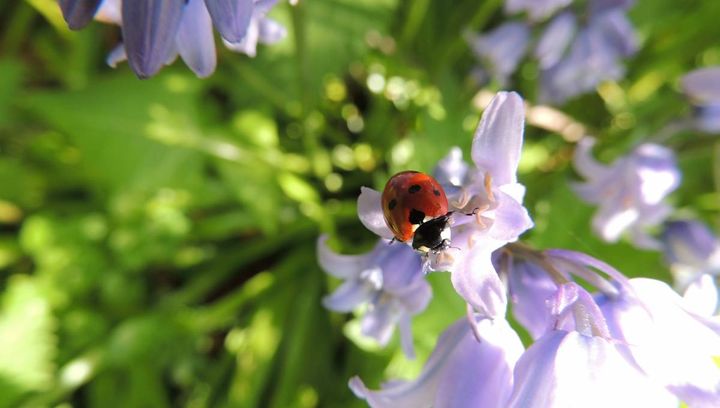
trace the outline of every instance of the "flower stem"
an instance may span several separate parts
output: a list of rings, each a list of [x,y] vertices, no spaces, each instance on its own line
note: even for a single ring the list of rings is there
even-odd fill
[[[526,244],[519,242],[506,244],[505,248],[509,250],[513,255],[518,256],[526,260],[540,265],[548,274],[553,281],[559,286],[570,282],[570,280],[553,265],[548,259],[547,255],[541,251],[537,250]]]

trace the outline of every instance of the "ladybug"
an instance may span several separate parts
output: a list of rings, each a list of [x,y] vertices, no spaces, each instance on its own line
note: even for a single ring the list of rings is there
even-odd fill
[[[382,194],[381,202],[385,221],[397,241],[404,242],[412,241],[412,248],[423,254],[442,251],[450,246],[450,217],[452,213],[448,211],[448,201],[442,186],[431,176],[422,172],[412,171],[403,171],[392,176],[388,181]]]

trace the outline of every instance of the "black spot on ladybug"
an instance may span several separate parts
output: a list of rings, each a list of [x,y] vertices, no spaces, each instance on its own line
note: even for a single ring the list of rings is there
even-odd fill
[[[415,193],[421,190],[421,186],[416,184],[412,185],[411,185],[408,190],[411,194]]]
[[[392,210],[396,207],[397,203],[396,199],[393,199],[389,201],[388,206],[389,209]]]
[[[411,209],[409,216],[409,222],[412,224],[422,224],[425,218],[425,213],[416,209]]]
[[[435,189],[433,191],[434,195],[439,197],[441,194],[439,190]]]

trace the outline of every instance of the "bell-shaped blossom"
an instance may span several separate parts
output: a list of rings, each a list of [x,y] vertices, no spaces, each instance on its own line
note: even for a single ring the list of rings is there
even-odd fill
[[[108,56],[108,64],[113,67],[118,63],[127,59],[132,70],[141,78],[152,77],[164,66],[173,62],[179,55],[199,78],[206,77],[214,72],[216,65],[216,55],[212,24],[219,30],[224,43],[231,49],[254,57],[257,42],[269,44],[279,41],[286,35],[285,28],[265,16],[275,4],[277,0],[91,0],[65,0],[60,3],[64,16],[71,28],[79,28],[86,24],[89,17],[121,26],[124,42],[118,45]]]
[[[550,16],[557,10],[572,4],[572,0],[506,0],[504,6],[506,14],[511,14],[525,11],[531,20],[541,20]]]
[[[700,314],[709,315],[715,314],[718,308],[718,288],[715,280],[720,273],[720,239],[713,234],[707,226],[700,222],[692,220],[678,220],[666,223],[662,235],[663,251],[674,278],[677,289],[682,293],[689,307]]]
[[[482,64],[481,73],[483,77],[490,77],[498,81],[501,85],[505,85],[508,79],[514,72],[527,51],[530,40],[530,29],[526,24],[518,22],[509,22],[498,27],[485,35],[472,37],[469,41],[473,52]],[[489,74],[484,74],[485,70]]]
[[[694,122],[696,127],[703,131],[711,133],[720,133],[720,67],[711,67],[695,70],[685,75],[681,80],[681,86],[683,91],[690,100],[694,108]]]
[[[694,314],[688,310],[682,298],[666,284],[657,280],[640,278],[630,280],[629,285],[619,287],[620,293],[616,296],[599,296],[598,302],[608,323],[611,336],[618,340],[618,347],[628,359],[633,362],[650,378],[664,386],[691,407],[720,407],[720,369],[712,358],[720,354],[720,337],[716,323]]]
[[[335,292],[323,299],[324,307],[339,312],[350,312],[363,305],[367,308],[361,319],[361,334],[374,338],[383,346],[388,343],[397,325],[399,327],[401,343],[406,354],[411,357],[414,355],[410,322],[412,316],[424,310],[431,299],[431,288],[424,278],[420,257],[407,245],[391,244],[381,239],[370,253],[359,255],[342,255],[334,252],[326,245],[327,237],[323,236],[318,241],[317,249],[319,264],[329,274],[344,280]]]
[[[646,228],[660,224],[669,214],[672,208],[664,202],[665,197],[677,188],[681,178],[672,150],[655,144],[643,144],[637,147],[628,155],[618,159],[610,165],[604,165],[596,161],[590,153],[595,139],[585,137],[577,146],[573,162],[578,173],[586,179],[585,183],[575,185],[575,190],[581,198],[590,203],[597,204],[599,208],[592,221],[594,231],[605,241],[616,242],[624,232],[629,231],[635,244],[641,247],[656,248],[660,245],[647,233]]]
[[[517,334],[504,319],[485,319],[474,323],[475,331],[465,319],[455,323],[442,334],[418,378],[411,381],[394,381],[384,385],[380,390],[369,390],[357,376],[350,380],[350,387],[357,396],[366,400],[372,408],[462,408],[466,407],[505,408],[513,385],[513,368],[524,349]]]
[[[517,240],[518,236],[534,225],[522,203],[524,187],[517,182],[516,173],[521,151],[524,125],[524,108],[522,99],[515,93],[499,92],[485,111],[473,138],[472,155],[474,166],[469,166],[463,162],[459,150],[454,150],[442,161],[435,173],[446,191],[450,211],[454,211],[452,230],[452,247],[436,253],[431,252],[425,260],[428,270],[450,270],[452,282],[457,292],[484,317],[504,317],[507,301],[506,290],[492,264],[491,259],[492,252],[507,243]],[[383,218],[379,192],[364,187],[358,200],[358,212],[363,225],[381,237],[388,239],[393,237]]]
[[[631,363],[624,358],[610,338],[604,317],[590,294],[577,284],[570,282],[560,286],[551,302],[551,312],[555,322],[552,328],[534,343],[520,358],[514,370],[514,388],[508,406],[525,408],[542,407],[674,407],[678,405],[677,400],[660,386],[654,383]]]

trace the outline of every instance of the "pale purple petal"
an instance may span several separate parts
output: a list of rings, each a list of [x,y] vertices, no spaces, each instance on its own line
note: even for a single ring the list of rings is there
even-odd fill
[[[594,14],[598,14],[606,11],[619,9],[622,10],[630,8],[635,2],[635,0],[589,0],[590,6],[590,11]]]
[[[110,52],[106,58],[106,62],[110,67],[115,68],[117,67],[117,64],[126,60],[127,60],[127,55],[125,49],[124,44],[120,43]]]
[[[718,302],[719,298],[717,285],[713,276],[706,274],[702,274],[694,281],[689,284],[683,295],[687,309],[696,314],[703,316],[711,316],[715,315],[718,309]]]
[[[531,20],[541,20],[550,16],[557,10],[569,5],[573,0],[505,0],[505,12],[511,14],[526,11]]]
[[[524,261],[515,261],[510,269],[508,282],[513,316],[530,334],[535,339],[540,338],[551,326],[552,320],[549,301],[557,291],[557,286],[543,269],[536,264]]]
[[[231,43],[237,43],[243,40],[245,36],[253,14],[254,6],[253,0],[205,0],[207,8],[215,26],[220,33],[223,39]]]
[[[319,264],[325,272],[333,276],[344,279],[349,279],[358,276],[365,269],[366,269],[374,257],[374,252],[360,255],[343,255],[336,253],[327,246],[328,235],[323,235],[318,239],[317,246],[317,256]]]
[[[241,41],[234,43],[224,40],[224,44],[228,49],[245,54],[250,57],[255,57],[256,55],[259,32],[258,25],[258,18],[252,18],[248,27],[245,37]]]
[[[693,100],[702,104],[710,102],[720,102],[720,67],[710,67],[692,71],[684,76],[681,80],[681,86],[683,91]]]
[[[638,370],[624,359],[612,343],[600,337],[588,337],[576,332],[551,331],[536,342],[521,357],[515,368],[515,385],[509,407],[525,408],[566,407],[590,407],[594,408],[617,407],[677,407],[678,401],[662,388],[654,384]]]
[[[682,299],[664,283],[650,279],[632,279],[631,282],[635,295],[625,295],[613,298],[602,298],[597,300],[607,319],[612,335],[623,343],[619,346],[647,374],[665,386],[691,406],[718,406],[720,402],[720,369],[713,361],[713,356],[720,354],[720,336],[714,331],[687,311]]]
[[[467,335],[454,353],[449,358],[447,364],[453,369],[447,371],[439,383],[434,407],[466,407],[505,408],[512,389],[513,376],[512,372],[515,364],[523,352],[524,348],[518,336],[504,319],[491,320],[486,318],[476,324],[477,332],[480,338],[480,343],[472,336]]]
[[[395,298],[373,303],[366,314],[361,318],[361,333],[366,336],[373,338],[382,346],[386,346],[392,336],[396,325],[403,316],[405,312],[400,303]]]
[[[716,254],[720,249],[720,241],[705,224],[692,220],[679,220],[666,223],[662,235],[662,239],[664,246],[664,253],[669,263],[680,264],[694,266],[701,270]]]
[[[494,321],[486,320],[476,323],[482,341],[477,341],[465,320],[458,321],[443,333],[419,377],[413,381],[396,381],[377,391],[368,390],[359,378],[355,377],[350,382],[350,387],[356,395],[367,400],[368,404],[374,408],[417,408],[428,407],[459,408],[473,406],[492,408],[505,406],[512,386],[512,368],[524,349],[517,335],[503,319]]]
[[[63,16],[68,25],[71,30],[79,30],[88,24],[92,19],[100,4],[101,0],[58,0]]]
[[[273,20],[267,18],[263,18],[259,23],[259,28],[258,41],[263,44],[270,45],[275,43],[285,38],[287,34],[287,31],[285,27],[279,23]]]
[[[541,68],[546,69],[556,64],[562,58],[569,46],[577,30],[577,24],[575,14],[571,12],[565,12],[554,18],[539,39],[533,55],[538,59]]]
[[[433,172],[434,177],[443,187],[448,186],[461,186],[466,182],[469,170],[469,166],[463,159],[462,149],[454,146],[447,155],[438,162]]]
[[[386,223],[384,219],[381,203],[381,195],[378,191],[365,187],[361,187],[361,193],[358,199],[358,215],[362,223],[365,227],[379,236],[386,239],[392,239],[393,235]]]
[[[610,12],[605,13],[600,17],[595,20],[595,24],[598,25],[604,37],[608,43],[608,46],[615,50],[620,56],[627,57],[631,56],[637,52],[638,48],[638,43],[634,29],[625,12],[621,10],[617,9]]]
[[[494,221],[492,227],[489,231],[489,236],[493,239],[508,242],[515,241],[524,232],[533,227],[533,223],[528,213],[526,208],[512,197],[496,189],[494,196],[497,201],[498,205],[494,212]]]
[[[211,18],[206,8],[204,0],[189,0],[185,7],[176,38],[176,45],[179,53],[182,58],[198,77],[205,78],[214,72],[216,65],[216,56],[214,39]]]
[[[496,318],[502,318],[505,314],[507,303],[507,298],[505,286],[499,278],[491,261],[491,249],[486,252],[477,247],[465,252],[458,266],[451,272],[451,280],[456,292],[479,313],[481,317]]]
[[[643,144],[634,149],[633,156],[638,169],[638,173],[640,191],[644,203],[652,205],[658,203],[668,194],[677,188],[680,182],[680,174],[677,168],[674,152],[670,149],[656,144]]]
[[[358,280],[347,280],[330,295],[323,298],[322,302],[324,307],[331,310],[339,312],[350,312],[360,305],[369,302],[373,299],[373,294],[378,290],[366,281]]]
[[[530,29],[526,24],[517,22],[510,22],[502,25],[487,34],[470,39],[470,45],[473,52],[499,83],[504,84],[507,80],[515,71],[520,62],[526,53],[530,39]]]
[[[610,169],[606,165],[602,164],[595,159],[592,153],[592,148],[597,141],[591,137],[583,137],[577,144],[574,152],[573,161],[573,165],[577,172],[584,178],[591,180],[606,179],[610,173]]]
[[[175,38],[185,4],[184,0],[123,0],[122,5],[122,33],[129,64],[131,68],[139,78],[147,78],[156,74],[165,64],[169,56],[173,52],[175,44]]]
[[[525,111],[522,99],[516,92],[498,92],[484,112],[482,118],[474,135],[472,146],[472,158],[478,168],[490,174],[494,185],[512,184],[516,182],[516,174],[523,141]]]

